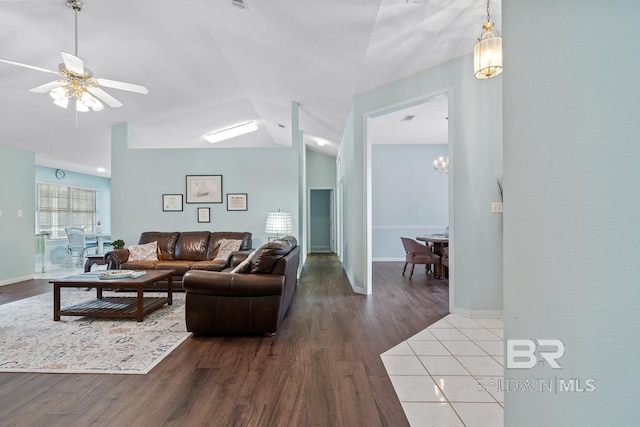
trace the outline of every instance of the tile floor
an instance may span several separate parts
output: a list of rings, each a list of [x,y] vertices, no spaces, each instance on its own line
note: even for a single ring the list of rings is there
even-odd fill
[[[503,322],[501,318],[472,319],[451,314],[382,354],[381,358],[411,426],[450,427],[500,427],[504,425],[503,416],[504,396],[498,385],[503,383]]]

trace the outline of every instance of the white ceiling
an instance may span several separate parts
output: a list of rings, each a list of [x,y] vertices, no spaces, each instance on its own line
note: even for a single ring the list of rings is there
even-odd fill
[[[238,9],[228,0],[191,0],[184,2],[161,0],[84,0],[85,9],[78,14],[79,43],[78,54],[97,77],[145,85],[149,90],[148,96],[106,88],[124,107],[88,113],[76,113],[55,106],[47,94],[30,93],[28,89],[56,79],[49,74],[0,63],[0,114],[3,124],[0,130],[0,144],[36,152],[37,164],[97,175],[96,167],[110,168],[110,126],[127,121],[133,125],[133,146],[140,148],[206,148],[291,146],[291,101],[300,102],[300,126],[307,144],[317,151],[335,155],[354,96],[471,52],[486,20],[486,2],[475,0],[246,0],[248,11]],[[74,13],[63,0],[0,0],[0,57],[53,70],[61,63],[60,50],[74,53]],[[213,145],[204,141],[203,134],[249,120],[258,120],[259,131]],[[501,30],[501,1],[491,3],[491,18]],[[316,145],[317,137],[329,142],[322,147]],[[443,113],[434,113],[439,121]]]

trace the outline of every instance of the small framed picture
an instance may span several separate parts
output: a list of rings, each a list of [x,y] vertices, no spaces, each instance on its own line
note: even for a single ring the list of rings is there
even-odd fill
[[[183,194],[162,194],[162,204],[164,212],[172,212],[183,211]]]
[[[186,203],[223,203],[222,188],[222,175],[186,175]]]
[[[247,193],[227,193],[227,211],[248,211],[247,204]]]
[[[210,208],[198,208],[197,211],[197,215],[198,223],[210,223]]]

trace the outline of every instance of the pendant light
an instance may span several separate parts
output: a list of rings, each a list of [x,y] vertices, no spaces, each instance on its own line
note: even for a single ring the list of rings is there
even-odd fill
[[[480,36],[477,43],[474,48],[474,76],[478,79],[487,79],[501,74],[502,70],[502,37],[492,31],[494,24],[491,20],[490,15],[490,0],[487,0],[486,4],[487,14],[487,22],[482,26],[485,31]]]

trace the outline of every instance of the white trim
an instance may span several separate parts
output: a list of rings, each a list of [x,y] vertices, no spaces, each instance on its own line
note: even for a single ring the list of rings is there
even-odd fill
[[[470,310],[464,309],[457,307],[453,307],[450,313],[470,318],[503,318],[504,314],[503,310]]]
[[[367,294],[373,293],[372,276],[372,264],[373,260],[372,237],[373,228],[372,219],[372,153],[369,128],[369,120],[373,118],[415,105],[425,103],[438,98],[446,96],[448,100],[448,140],[451,168],[448,175],[449,195],[449,207],[450,247],[453,243],[453,236],[452,232],[454,224],[453,195],[454,190],[453,169],[454,158],[453,150],[455,143],[453,132],[454,124],[453,120],[454,116],[453,100],[454,95],[452,86],[447,86],[437,90],[404,100],[369,111],[362,113],[362,126],[363,136],[362,140],[364,153],[363,157],[364,177],[363,205],[365,210],[364,220],[364,247],[365,251],[364,260],[364,273],[363,284]],[[449,286],[449,299],[450,307],[455,305],[455,273],[451,274],[450,269]]]
[[[308,187],[307,192],[307,209],[306,220],[308,225],[306,229],[307,239],[308,244],[307,253],[311,253],[315,250],[311,246],[311,229],[310,225],[311,219],[311,192],[315,190],[324,190],[330,192],[330,226],[331,228],[330,233],[331,247],[324,250],[323,248],[319,249],[316,248],[315,251],[334,253],[336,252],[337,229],[336,224],[336,187]]]
[[[0,280],[0,286],[3,286],[13,284],[24,281],[26,281],[34,279],[34,275],[32,274],[33,275],[21,276],[17,277],[8,279]]]
[[[420,230],[439,231],[443,231],[447,226],[408,226],[400,225],[396,226],[390,225],[374,226],[371,228],[374,230]]]

